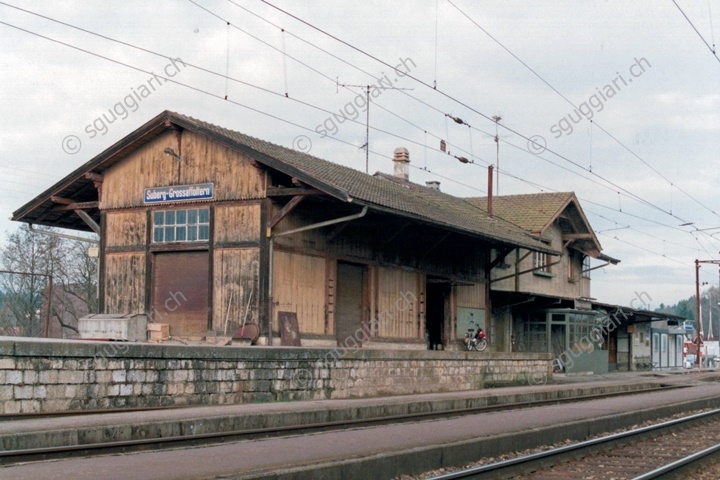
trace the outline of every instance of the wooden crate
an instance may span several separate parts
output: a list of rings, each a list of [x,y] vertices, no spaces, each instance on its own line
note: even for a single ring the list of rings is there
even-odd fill
[[[147,323],[147,329],[150,333],[150,339],[155,341],[160,340],[160,341],[169,339],[169,324],[157,323]]]

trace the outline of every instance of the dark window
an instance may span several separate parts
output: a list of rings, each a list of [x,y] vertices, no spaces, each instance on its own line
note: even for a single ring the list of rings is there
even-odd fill
[[[583,260],[582,271],[582,277],[585,278],[590,279],[591,277],[590,267],[591,268],[590,262],[590,258],[589,256],[585,256]]]

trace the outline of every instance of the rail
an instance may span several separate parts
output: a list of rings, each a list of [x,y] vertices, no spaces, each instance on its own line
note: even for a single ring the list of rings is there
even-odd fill
[[[717,409],[656,424],[567,445],[484,465],[476,466],[428,478],[425,480],[450,480],[468,478],[505,478],[510,476],[521,478],[529,472],[533,472],[533,476],[540,476],[538,470],[545,470],[560,465],[568,465],[572,460],[583,459],[614,448],[671,433],[712,419],[716,421],[720,421],[720,409]],[[685,468],[693,463],[719,451],[720,445],[706,446],[701,450],[681,459],[675,459],[670,463],[660,466],[647,465],[653,470],[633,478],[633,480],[646,480],[659,478],[680,468]],[[552,478],[576,478],[572,476],[563,477],[561,472],[554,472]],[[653,460],[645,456],[635,457],[650,464]],[[593,478],[603,478],[599,475]]]

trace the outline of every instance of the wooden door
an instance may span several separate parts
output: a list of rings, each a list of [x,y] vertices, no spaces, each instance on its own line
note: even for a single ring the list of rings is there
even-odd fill
[[[336,280],[335,332],[338,346],[361,344],[361,339],[363,335],[358,333],[362,323],[363,279],[363,268],[356,265],[346,264],[338,262]]]
[[[610,333],[607,338],[608,360],[608,364],[617,364],[617,335]]]
[[[209,262],[208,252],[174,252],[155,254],[153,272],[153,310],[151,314],[152,320],[159,323],[168,323],[170,327],[170,335],[178,337],[204,337],[207,333],[209,316],[208,310]]]

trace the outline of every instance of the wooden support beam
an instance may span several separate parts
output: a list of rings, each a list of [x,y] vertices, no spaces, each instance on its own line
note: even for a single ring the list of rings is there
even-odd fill
[[[327,242],[332,242],[350,223],[351,222],[347,222],[339,224],[335,227],[327,234],[326,239]]]
[[[272,187],[268,187],[266,190],[267,197],[294,196],[319,195],[324,193],[319,190],[311,188],[292,188]]]
[[[541,270],[561,263],[559,259],[558,261],[545,265],[526,270],[505,276],[491,280],[490,283],[492,283],[510,278],[517,277],[524,274],[532,272],[537,270]]]
[[[385,240],[384,244],[386,245],[393,241],[397,236],[409,226],[413,223],[409,221],[403,224],[391,235]]]
[[[587,269],[581,271],[581,275],[591,271],[594,270],[606,267],[606,266],[610,265],[610,262],[606,262],[606,263]]]
[[[421,260],[423,260],[436,248],[450,236],[452,232],[448,232],[431,245],[431,247],[427,249],[423,255],[422,254]]]
[[[96,234],[101,235],[101,229],[99,225],[92,219],[88,213],[83,210],[75,210],[75,213],[83,219],[83,220]]]
[[[305,196],[294,196],[281,210],[270,219],[268,221],[266,231],[267,238],[271,236],[271,230],[284,218],[298,206],[300,202],[306,198]]]
[[[516,260],[516,264],[515,262],[516,267],[526,258],[534,252],[532,250],[528,250],[526,254]],[[519,253],[519,250],[518,251]]]
[[[592,239],[592,234],[588,233],[580,233],[576,234],[563,234],[562,236],[562,240],[565,241],[570,241],[586,239]]]
[[[50,196],[50,200],[55,203],[63,204],[68,205],[75,203],[76,203],[75,200],[65,198],[56,196]]]
[[[91,172],[86,172],[84,175],[85,178],[94,182],[103,182],[104,178],[103,175]]]
[[[511,252],[516,248],[514,247],[506,247],[503,249],[498,249],[498,254],[495,260],[490,263],[488,267],[488,271],[491,270],[501,263],[507,256]]]
[[[54,208],[53,211],[65,211],[84,210],[98,208],[100,202],[96,201],[91,201],[87,202],[81,202],[66,204]]]

